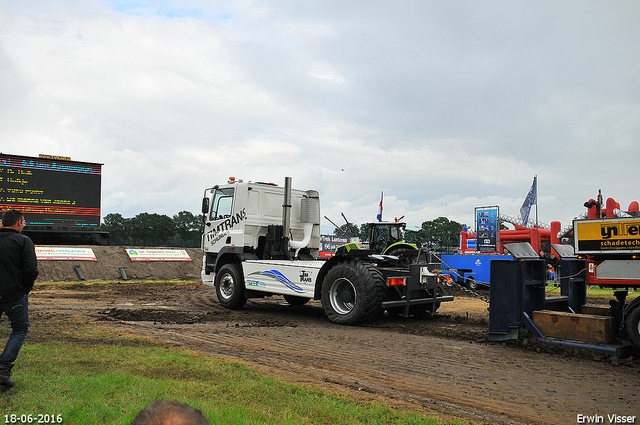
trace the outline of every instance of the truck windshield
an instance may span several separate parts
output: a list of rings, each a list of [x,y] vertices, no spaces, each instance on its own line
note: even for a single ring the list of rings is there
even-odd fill
[[[232,188],[223,188],[216,190],[213,200],[210,219],[213,220],[219,220],[231,217],[232,209],[234,189]]]

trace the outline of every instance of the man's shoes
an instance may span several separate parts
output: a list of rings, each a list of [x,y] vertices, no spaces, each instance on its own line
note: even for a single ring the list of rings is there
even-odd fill
[[[0,386],[9,387],[13,387],[16,385],[16,381],[12,380],[11,377],[11,370],[7,368],[0,368]]]

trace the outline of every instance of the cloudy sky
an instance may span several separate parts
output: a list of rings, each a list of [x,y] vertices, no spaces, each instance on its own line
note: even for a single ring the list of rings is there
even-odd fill
[[[103,163],[102,214],[118,212],[129,218],[141,212],[173,215],[182,210],[198,213],[204,188],[225,182],[230,177],[283,184],[285,175],[293,177],[293,187],[320,191],[322,213],[342,225],[340,212],[356,223],[374,220],[384,190],[384,219],[403,216],[412,227],[441,216],[474,226],[474,207],[498,205],[502,214],[516,217],[534,176],[538,175],[538,215],[541,222],[561,221],[563,226],[585,210],[582,204],[601,190],[605,198],[613,197],[625,208],[640,197],[637,166],[640,156],[640,3],[631,1],[352,1],[56,0],[0,0],[0,152],[24,156],[61,155],[80,161]],[[330,233],[333,227],[323,219],[323,233]]]

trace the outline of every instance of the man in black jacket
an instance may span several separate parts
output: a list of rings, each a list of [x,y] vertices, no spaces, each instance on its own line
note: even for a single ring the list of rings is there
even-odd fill
[[[13,387],[16,383],[11,377],[11,370],[27,335],[29,327],[28,294],[31,290],[38,274],[37,263],[34,245],[30,238],[20,233],[26,224],[23,215],[19,210],[11,209],[4,212],[0,232],[0,317],[4,312],[11,322],[12,332],[7,341],[4,350],[0,355],[0,385],[7,387]]]

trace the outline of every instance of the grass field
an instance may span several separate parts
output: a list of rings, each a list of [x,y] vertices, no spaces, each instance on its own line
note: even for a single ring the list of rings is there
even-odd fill
[[[157,399],[173,399],[188,403],[202,411],[212,424],[438,424],[443,423],[462,424],[467,422],[441,422],[417,412],[395,410],[381,404],[357,401],[319,389],[296,385],[263,375],[239,362],[227,362],[195,352],[166,347],[155,341],[130,335],[113,328],[90,325],[67,318],[48,320],[33,327],[14,369],[17,386],[0,394],[0,423],[52,423],[75,424],[130,424],[137,411],[143,406]],[[0,343],[4,343],[9,333],[6,319],[0,329]]]
[[[587,303],[589,303],[589,298],[608,299],[615,299],[614,292],[618,290],[613,288],[602,288],[595,286],[589,286],[587,289]],[[557,284],[555,284],[551,281],[547,281],[547,285],[546,292],[554,296],[560,296],[560,286]],[[635,290],[631,289],[628,293],[626,300],[628,302],[640,296],[640,290]]]

